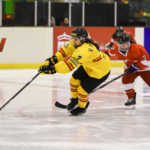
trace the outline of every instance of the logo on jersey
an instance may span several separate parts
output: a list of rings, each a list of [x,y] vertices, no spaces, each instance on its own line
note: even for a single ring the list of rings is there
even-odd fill
[[[58,36],[57,37],[58,40],[57,45],[57,50],[58,50],[63,46],[65,46],[67,49],[68,45],[67,43],[71,40],[71,36],[66,34],[64,31],[64,33]]]

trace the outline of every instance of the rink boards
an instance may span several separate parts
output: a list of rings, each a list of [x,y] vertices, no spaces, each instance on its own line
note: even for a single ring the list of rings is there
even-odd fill
[[[55,28],[47,27],[4,27],[0,28],[0,35],[1,41],[0,46],[0,68],[37,68],[45,59],[49,57],[53,54],[62,46],[69,41],[71,37],[70,36],[71,31],[75,28],[71,27],[53,27]],[[115,30],[117,28],[111,27],[86,27],[86,28],[90,34],[91,38],[95,40],[99,45],[101,49],[103,49],[105,44],[109,42],[111,38],[111,36]],[[145,46],[147,48],[148,52],[150,51],[149,47],[149,42],[148,42],[150,38],[149,31],[150,28],[144,28],[124,27],[124,30],[131,32],[134,35],[137,42],[138,43]],[[121,66],[124,64],[115,58],[111,58],[112,62],[112,66]],[[1,40],[6,39],[6,41]]]

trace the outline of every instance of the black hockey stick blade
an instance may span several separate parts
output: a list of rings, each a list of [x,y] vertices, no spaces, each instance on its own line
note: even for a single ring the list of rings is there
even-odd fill
[[[59,108],[66,109],[67,107],[67,105],[62,104],[57,101],[55,102],[55,106]]]

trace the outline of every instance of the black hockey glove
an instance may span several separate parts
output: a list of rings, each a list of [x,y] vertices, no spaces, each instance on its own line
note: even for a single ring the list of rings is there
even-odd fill
[[[45,60],[44,64],[41,66],[39,68],[38,72],[45,74],[52,74],[56,73],[54,66],[58,61],[56,56],[55,55]]]
[[[128,71],[129,73],[133,73],[137,71],[138,69],[139,71],[139,67],[137,67],[137,66],[133,64],[129,67]]]
[[[38,71],[41,73],[48,74],[55,74],[56,72],[55,67],[53,66],[46,66],[44,65],[40,67]]]

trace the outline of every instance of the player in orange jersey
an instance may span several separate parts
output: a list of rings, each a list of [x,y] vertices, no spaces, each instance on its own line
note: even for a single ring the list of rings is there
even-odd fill
[[[135,41],[133,34],[127,31],[123,31],[125,30],[121,27],[117,27],[116,31],[113,33],[111,40],[108,44],[106,44],[105,48],[108,49],[110,49],[113,45],[114,44],[117,42],[118,38],[122,33],[126,33],[130,35],[131,39],[132,42],[135,43],[136,43],[136,39]]]
[[[136,103],[136,93],[133,87],[133,84],[136,78],[139,76],[150,86],[150,58],[145,48],[142,46],[138,44],[132,42],[129,34],[124,33],[118,38],[118,42],[115,44],[113,46],[109,51],[109,55],[111,56],[114,55],[118,57],[118,59],[123,60],[125,64],[125,72],[128,71],[129,71],[129,73],[123,76],[122,79],[122,83],[124,84],[125,88],[126,95],[128,96],[128,99],[126,103],[125,104],[126,106],[135,105]]]

